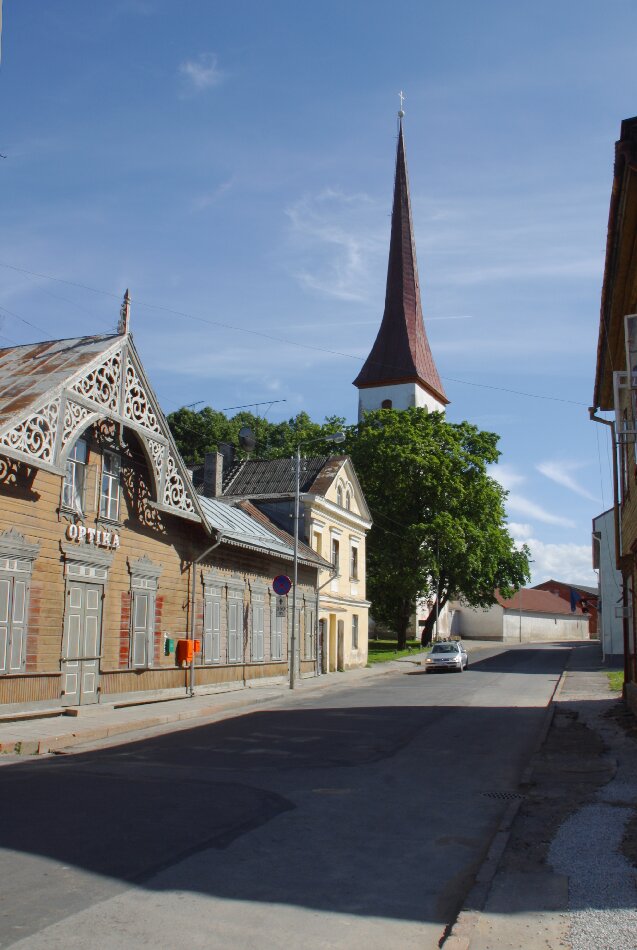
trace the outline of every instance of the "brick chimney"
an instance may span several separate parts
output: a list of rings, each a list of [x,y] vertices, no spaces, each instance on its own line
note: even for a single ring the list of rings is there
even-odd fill
[[[205,454],[204,463],[203,490],[204,497],[214,498],[221,496],[222,492],[223,467],[224,457],[220,452],[210,452]]]

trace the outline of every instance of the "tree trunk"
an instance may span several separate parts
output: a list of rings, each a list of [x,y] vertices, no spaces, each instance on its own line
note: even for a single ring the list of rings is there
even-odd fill
[[[397,650],[405,650],[406,648],[407,633],[412,611],[412,605],[404,603],[401,610],[396,624],[397,642]]]
[[[431,643],[434,631],[436,618],[436,604],[435,601],[422,629],[421,643],[423,647],[427,646]],[[439,613],[443,611],[445,606],[448,601],[448,594],[446,593],[442,595],[440,602]]]

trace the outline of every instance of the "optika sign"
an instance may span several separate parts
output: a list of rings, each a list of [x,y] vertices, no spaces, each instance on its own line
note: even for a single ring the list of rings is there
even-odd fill
[[[108,549],[115,550],[119,548],[120,544],[120,537],[117,533],[76,524],[69,524],[66,530],[66,535],[69,540],[79,543],[85,543]]]

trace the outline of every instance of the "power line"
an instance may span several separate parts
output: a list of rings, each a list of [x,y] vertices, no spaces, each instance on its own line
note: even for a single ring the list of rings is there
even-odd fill
[[[161,305],[149,303],[134,297],[130,299],[136,306],[169,314],[219,328],[247,334],[281,344],[279,337],[254,329],[220,321]],[[442,379],[456,383],[520,396],[575,405],[586,408],[588,404],[560,397],[523,391],[442,375]],[[96,294],[119,300],[120,295],[78,282],[36,272],[0,261],[0,266],[38,279],[49,280],[86,290]],[[333,349],[286,339],[285,344],[298,348],[354,360],[359,363],[366,362],[361,357]]]

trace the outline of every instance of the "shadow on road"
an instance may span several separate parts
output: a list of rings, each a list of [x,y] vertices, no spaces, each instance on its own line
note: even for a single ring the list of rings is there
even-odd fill
[[[422,705],[420,681],[409,680],[409,672],[399,678],[414,705],[320,706],[262,711],[94,752],[25,762],[3,768],[0,774],[0,846],[20,888],[31,872],[19,863],[37,856],[63,866],[157,891],[172,886],[157,872],[171,867],[186,856],[205,851],[205,870],[180,883],[179,888],[231,900],[280,903],[334,913],[447,923],[459,906],[520,773],[534,745],[545,712],[542,705],[462,706],[462,678],[457,676],[458,703],[448,694],[445,705]],[[70,911],[67,897],[56,894],[55,875],[46,861],[46,872],[30,886],[31,926],[38,928],[38,903],[58,904],[45,920],[58,919]],[[532,672],[525,649],[475,662],[473,671]],[[544,673],[560,673],[567,653],[561,650],[534,651]],[[6,902],[0,937],[12,934],[23,909]],[[260,829],[257,849],[249,833]]]

